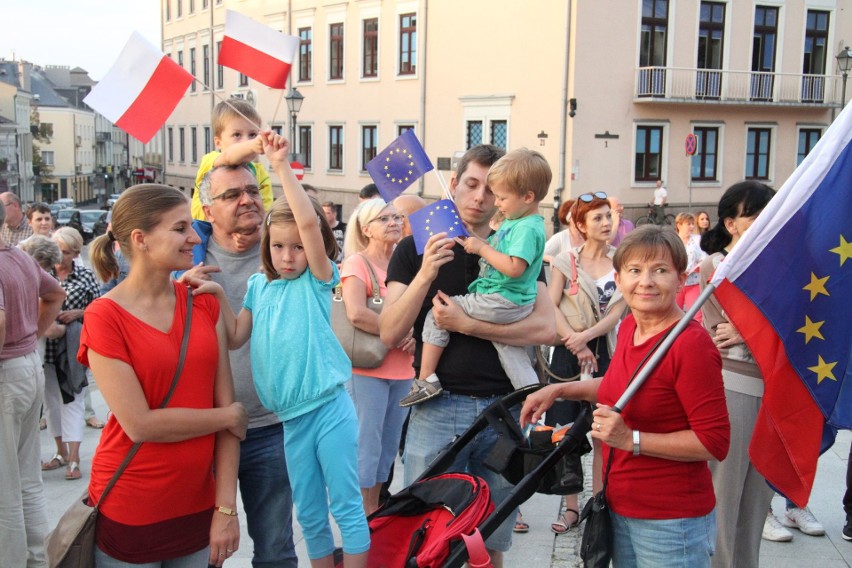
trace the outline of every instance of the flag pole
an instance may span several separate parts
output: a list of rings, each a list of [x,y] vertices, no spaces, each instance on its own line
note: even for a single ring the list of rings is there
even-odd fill
[[[209,90],[214,96],[227,105],[235,112],[251,124],[260,130],[262,130],[262,127],[246,116],[235,107],[227,100],[222,97],[218,94],[211,88],[202,81],[198,79],[193,76],[194,80],[201,84],[205,88]]]
[[[446,181],[440,173],[437,168],[432,168],[437,178],[442,189],[444,198],[452,201],[453,199]]]
[[[274,123],[281,104],[281,102],[284,98],[285,89],[281,89],[281,95],[278,100],[272,117],[272,120],[270,121],[270,125]],[[292,141],[291,142],[291,148],[294,143],[296,142]]]
[[[705,288],[694,303],[666,337],[644,366],[639,372],[613,407],[616,412],[620,412],[646,380],[664,357],[677,338],[687,326],[698,311],[714,292],[715,287],[711,282]]]

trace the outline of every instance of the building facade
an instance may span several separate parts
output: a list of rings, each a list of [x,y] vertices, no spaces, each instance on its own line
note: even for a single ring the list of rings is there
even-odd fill
[[[290,81],[305,98],[295,122],[295,149],[305,167],[305,181],[319,187],[324,197],[343,203],[346,215],[357,202],[357,190],[371,181],[363,165],[404,130],[413,128],[437,168],[413,189],[429,197],[440,197],[457,155],[483,141],[511,149],[524,146],[541,151],[554,169],[552,194],[545,207],[584,192],[600,190],[619,195],[635,217],[642,213],[659,178],[668,186],[670,203],[681,209],[715,204],[726,186],[749,177],[779,187],[825,131],[840,105],[841,80],[833,57],[852,36],[852,0],[792,0],[788,1],[612,0],[522,3],[509,0],[348,0],[161,0],[164,51],[199,79],[182,99],[163,131],[167,183],[191,191],[199,159],[214,147],[209,114],[217,102],[233,95],[253,101],[267,126],[293,137],[294,125],[284,98],[288,91],[274,90],[217,63],[228,8],[301,40]],[[695,137],[695,155],[687,157],[684,144],[689,133]]]

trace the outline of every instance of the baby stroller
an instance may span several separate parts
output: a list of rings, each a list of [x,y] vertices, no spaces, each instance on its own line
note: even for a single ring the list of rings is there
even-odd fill
[[[568,463],[591,450],[586,436],[591,426],[591,408],[586,404],[572,427],[556,446],[550,443],[550,432],[546,433],[546,443],[534,444],[521,431],[509,410],[541,387],[534,385],[513,392],[490,405],[474,422],[467,431],[452,442],[414,483],[393,496],[378,510],[368,517],[372,541],[368,564],[369,568],[457,568],[468,562],[471,567],[488,568],[491,564],[483,543],[517,507],[537,492],[552,494],[567,494],[578,491],[575,475]],[[488,488],[481,478],[465,473],[442,473],[450,468],[460,451],[485,427],[492,427],[498,434],[498,442],[485,464],[515,484],[514,488],[502,503],[492,505]]]

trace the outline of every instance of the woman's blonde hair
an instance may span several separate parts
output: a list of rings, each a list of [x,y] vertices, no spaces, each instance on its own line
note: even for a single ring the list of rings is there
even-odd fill
[[[158,225],[164,213],[180,205],[188,203],[188,198],[180,191],[170,186],[158,184],[139,184],[124,191],[113,206],[109,231],[91,242],[89,254],[92,267],[99,279],[105,282],[119,277],[119,266],[114,251],[113,242],[118,242],[123,255],[129,259],[133,258],[130,243],[130,234],[137,229],[148,232]]]
[[[344,257],[363,251],[369,245],[369,239],[364,233],[363,228],[373,220],[380,216],[382,211],[391,205],[387,203],[381,198],[373,198],[360,203],[350,216],[344,238],[344,246],[343,244]]]
[[[284,198],[280,197],[275,201],[265,217],[261,240],[261,267],[269,282],[278,279],[280,275],[275,268],[272,260],[270,248],[270,226],[288,223],[296,224],[296,220],[290,205]],[[323,208],[315,200],[311,199],[311,203],[316,213],[324,243],[326,255],[332,260],[337,257],[339,249],[332,230],[325,217]]]
[[[59,228],[52,234],[52,238],[56,241],[61,242],[70,248],[75,254],[79,254],[81,252],[84,245],[84,240],[80,233],[72,227],[65,226]]]

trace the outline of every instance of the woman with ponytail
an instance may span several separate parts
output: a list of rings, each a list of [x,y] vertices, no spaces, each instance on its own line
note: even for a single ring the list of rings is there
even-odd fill
[[[748,450],[763,392],[763,380],[753,357],[715,297],[710,297],[702,307],[703,323],[719,349],[722,359],[722,372],[731,427],[730,446],[727,458],[723,462],[711,461],[710,466],[717,503],[717,541],[712,563],[713,567],[758,566],[762,530],[773,494],[772,490],[750,462]],[[701,263],[699,284],[703,290],[718,265],[742,236],[776,192],[758,181],[744,181],[731,186],[723,195],[718,206],[718,223],[701,236],[701,248],[710,255]]]

